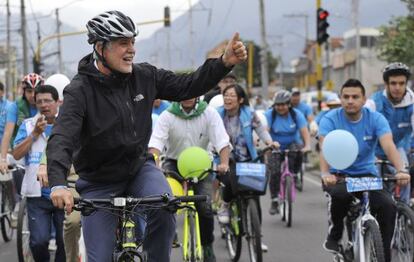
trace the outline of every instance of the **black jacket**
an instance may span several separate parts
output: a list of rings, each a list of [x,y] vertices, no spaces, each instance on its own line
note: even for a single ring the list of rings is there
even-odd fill
[[[220,59],[208,59],[195,73],[184,75],[176,75],[172,72],[156,68],[146,63],[134,64],[132,73],[129,77],[122,79],[105,76],[98,71],[94,65],[91,53],[79,62],[78,73],[64,91],[64,102],[60,109],[59,115],[48,142],[47,153],[49,183],[51,187],[58,185],[66,185],[66,176],[72,162],[72,155],[75,169],[81,178],[92,182],[105,183],[124,181],[134,176],[146,160],[147,147],[151,133],[151,116],[153,100],[157,98],[175,101],[187,99],[202,95],[217,84],[230,70],[226,68]]]

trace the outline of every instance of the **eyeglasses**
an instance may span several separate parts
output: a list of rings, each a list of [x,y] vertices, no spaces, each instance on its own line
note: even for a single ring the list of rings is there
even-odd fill
[[[223,98],[237,98],[237,95],[223,95]]]
[[[49,105],[53,103],[54,102],[55,102],[54,100],[50,99],[38,99],[40,100],[36,100],[36,105],[39,105],[44,104]]]

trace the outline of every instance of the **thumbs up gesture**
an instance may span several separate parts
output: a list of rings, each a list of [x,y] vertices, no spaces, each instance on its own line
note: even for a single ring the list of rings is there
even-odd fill
[[[245,45],[240,41],[239,37],[239,33],[235,33],[232,38],[228,43],[222,57],[223,62],[226,67],[231,67],[235,65],[239,64],[243,62],[247,59],[247,53]]]

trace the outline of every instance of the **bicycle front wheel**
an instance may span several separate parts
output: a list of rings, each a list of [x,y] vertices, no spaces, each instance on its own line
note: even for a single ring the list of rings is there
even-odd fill
[[[34,261],[31,252],[29,243],[30,241],[30,233],[28,225],[27,204],[27,199],[23,198],[20,203],[18,216],[17,233],[17,250],[19,262],[23,262]]]
[[[262,258],[261,235],[261,227],[259,217],[259,210],[256,201],[253,199],[249,199],[247,204],[246,217],[247,233],[246,231],[250,260],[252,262],[262,262]]]
[[[15,197],[13,195],[12,181],[7,181],[9,182],[4,182],[2,186],[1,199],[1,214],[0,223],[2,236],[5,242],[9,242],[12,238],[14,230],[11,223],[11,215],[14,209],[15,203],[14,199],[11,198]]]
[[[242,229],[240,221],[240,210],[239,206],[236,201],[232,201],[230,205],[230,224],[225,226],[225,233],[226,247],[228,251],[230,258],[232,262],[237,262],[240,258],[242,246],[242,234],[241,229]]]
[[[374,221],[372,220],[368,220],[363,223],[364,234],[363,238],[365,251],[365,261],[380,262],[385,262],[385,258],[382,238],[381,235],[378,224]]]
[[[414,213],[409,206],[401,202],[397,202],[397,218],[393,238],[391,246],[391,252],[392,258],[396,261],[408,261],[412,262],[414,258]]]

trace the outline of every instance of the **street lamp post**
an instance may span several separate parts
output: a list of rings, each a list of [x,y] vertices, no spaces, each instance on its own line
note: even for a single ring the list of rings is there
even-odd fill
[[[59,14],[60,10],[65,8],[75,3],[84,0],[75,0],[65,5],[55,9],[56,23],[56,35],[58,36],[57,39],[57,46],[58,52],[57,50],[58,58],[58,62],[59,66],[58,68],[58,72],[61,73],[64,71],[64,66],[62,58],[62,54],[61,39],[60,35],[61,35],[60,29],[61,25]]]

